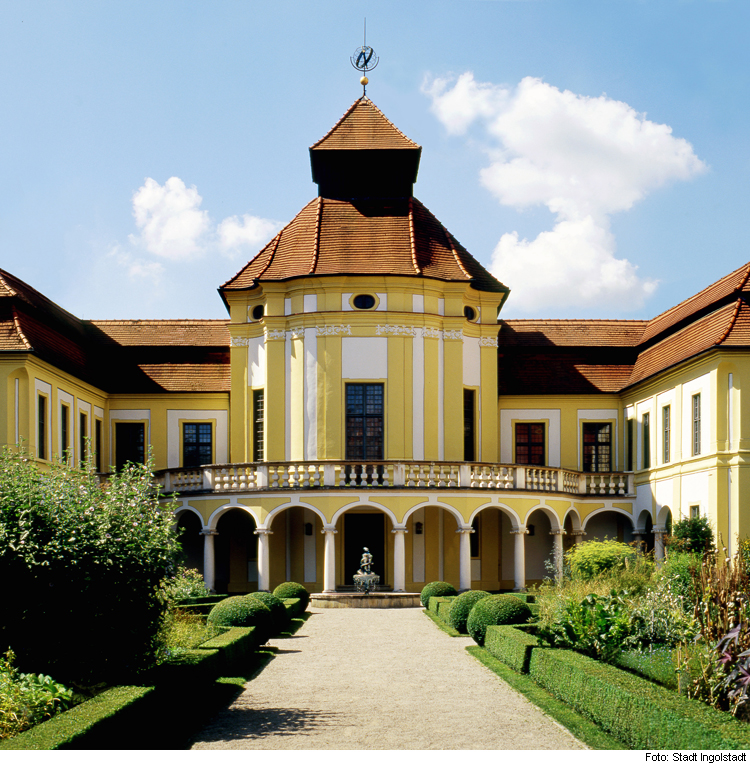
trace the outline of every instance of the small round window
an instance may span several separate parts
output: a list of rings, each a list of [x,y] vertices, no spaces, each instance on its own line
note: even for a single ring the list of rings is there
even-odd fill
[[[264,314],[264,305],[255,305],[252,310],[252,318],[255,320],[259,320],[263,318]]]
[[[465,318],[469,321],[474,321],[477,316],[476,310],[469,306],[464,306],[464,314]]]
[[[352,301],[354,307],[361,310],[371,309],[375,307],[376,303],[375,296],[368,294],[361,294],[355,296]]]

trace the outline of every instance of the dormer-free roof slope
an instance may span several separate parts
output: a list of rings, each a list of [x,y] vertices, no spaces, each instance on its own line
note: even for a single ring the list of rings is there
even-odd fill
[[[434,278],[446,281],[463,281],[480,290],[506,293],[508,288],[499,282],[452,236],[432,213],[415,198],[363,201],[319,198],[312,201],[235,276],[221,287],[222,292],[250,288],[259,283],[311,276],[356,275],[386,275]]]

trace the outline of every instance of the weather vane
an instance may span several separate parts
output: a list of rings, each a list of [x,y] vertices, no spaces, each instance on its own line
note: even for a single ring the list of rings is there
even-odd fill
[[[372,48],[366,45],[366,20],[365,18],[364,29],[364,38],[363,45],[357,48],[354,53],[350,58],[352,66],[363,73],[359,83],[363,86],[363,96],[366,96],[366,87],[369,81],[367,77],[367,72],[374,69],[377,66],[379,59]]]

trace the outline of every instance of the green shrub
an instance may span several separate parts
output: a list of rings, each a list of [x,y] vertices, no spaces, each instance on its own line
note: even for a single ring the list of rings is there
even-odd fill
[[[289,616],[287,610],[282,601],[275,595],[269,592],[254,592],[248,596],[261,602],[268,607],[271,612],[271,631],[270,636],[276,636],[285,630],[289,623]]]
[[[173,573],[178,547],[172,527],[172,510],[160,507],[149,466],[135,464],[109,478],[103,488],[91,469],[73,468],[59,462],[43,472],[28,456],[5,449],[0,455],[0,590],[6,592],[0,624],[0,648],[12,647],[20,669],[48,674],[64,683],[83,686],[116,682],[152,665],[161,651],[163,621],[169,605],[161,582]],[[55,638],[39,640],[40,631]]]
[[[292,614],[293,617],[297,617],[304,613],[309,603],[310,595],[304,586],[298,583],[292,582],[286,582],[281,584],[274,589],[273,594],[280,600],[296,598],[300,600],[297,611]]]
[[[509,625],[489,625],[486,630],[484,647],[487,651],[519,673],[528,673],[529,666],[532,649],[538,645],[537,638],[533,635]]]
[[[203,577],[197,569],[187,568],[181,565],[172,577],[166,580],[165,587],[168,595],[172,601],[179,602],[187,599],[204,597],[212,593],[206,586]]]
[[[449,583],[440,581],[428,583],[422,590],[421,593],[421,603],[423,607],[428,608],[430,598],[434,596],[453,596],[457,595],[457,590]]]
[[[526,603],[510,594],[498,594],[487,596],[479,600],[471,610],[467,622],[467,631],[478,645],[483,646],[487,627],[491,625],[510,624],[519,624],[527,622],[531,615],[531,611]]]
[[[247,596],[234,596],[226,599],[214,606],[208,616],[207,621],[208,625],[236,627],[255,627],[261,644],[265,642],[271,634],[272,624],[272,616],[270,608],[260,600]]]
[[[566,561],[572,577],[587,580],[591,579],[605,572],[625,568],[628,561],[635,560],[637,553],[634,548],[626,544],[611,540],[600,541],[593,540],[577,544],[566,553]]]
[[[467,620],[470,612],[475,604],[480,600],[489,595],[488,592],[480,590],[469,590],[461,594],[454,600],[449,613],[448,622],[454,629],[461,633],[467,633]]]
[[[682,551],[697,553],[703,553],[714,549],[714,534],[708,518],[704,516],[684,517],[674,524],[671,540],[673,545],[677,545]]]

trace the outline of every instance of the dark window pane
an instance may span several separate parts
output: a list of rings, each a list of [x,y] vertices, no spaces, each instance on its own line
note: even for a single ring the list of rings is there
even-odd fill
[[[183,467],[194,467],[212,463],[212,425],[208,423],[184,423],[183,428]]]
[[[128,462],[137,463],[144,463],[145,445],[145,425],[141,423],[128,422],[115,424],[115,456],[117,469],[123,468]]]
[[[515,463],[522,464],[545,466],[545,425],[541,423],[518,423],[515,425],[516,447]]]
[[[583,423],[583,471],[588,472],[611,472],[611,423]]]
[[[384,420],[383,418],[384,402],[383,384],[347,384],[345,404],[346,410],[346,459],[361,460],[379,460],[384,458],[383,443]]]

